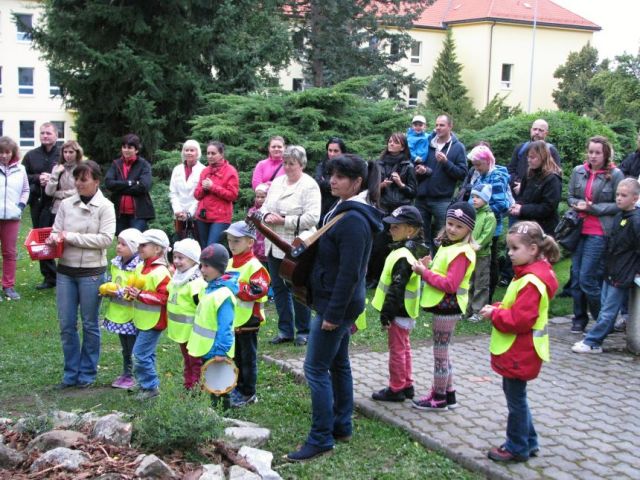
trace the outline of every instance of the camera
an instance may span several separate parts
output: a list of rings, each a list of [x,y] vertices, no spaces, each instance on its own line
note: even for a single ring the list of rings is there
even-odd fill
[[[207,213],[205,208],[202,208],[199,212],[199,217],[205,219],[206,217],[206,213]]]

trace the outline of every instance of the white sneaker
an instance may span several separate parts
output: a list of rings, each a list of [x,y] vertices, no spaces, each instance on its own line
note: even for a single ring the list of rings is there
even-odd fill
[[[603,351],[601,346],[591,346],[581,341],[574,344],[571,349],[575,353],[602,353]]]
[[[480,314],[476,313],[468,317],[468,321],[472,323],[477,323],[482,321],[483,319],[483,318]]]

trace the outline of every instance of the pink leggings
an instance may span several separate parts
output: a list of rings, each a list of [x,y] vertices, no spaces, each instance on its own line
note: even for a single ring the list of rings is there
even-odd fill
[[[2,288],[12,288],[15,284],[16,265],[17,253],[17,247],[16,247],[20,224],[20,220],[0,220],[0,237],[2,257]]]
[[[451,341],[457,321],[461,318],[461,314],[455,314],[443,315],[434,313],[433,318],[433,341],[434,363],[434,372],[433,391],[439,395],[443,395],[448,391],[453,391],[453,368],[449,358],[449,345]]]
[[[410,330],[399,327],[394,320],[388,330],[389,366],[389,387],[395,392],[400,391],[413,385],[412,370],[412,355],[410,341]]]

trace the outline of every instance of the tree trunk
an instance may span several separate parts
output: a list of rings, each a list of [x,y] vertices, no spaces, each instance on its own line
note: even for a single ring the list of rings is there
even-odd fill
[[[311,60],[312,82],[315,87],[324,87],[324,62],[321,56],[321,49],[312,49],[311,54]],[[322,9],[321,2],[316,0],[309,1],[310,11],[310,37],[313,39],[321,35],[320,29],[322,28]],[[312,46],[315,42],[311,42]]]

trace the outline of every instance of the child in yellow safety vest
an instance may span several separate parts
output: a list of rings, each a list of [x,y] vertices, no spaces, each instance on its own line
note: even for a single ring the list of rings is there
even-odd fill
[[[178,343],[183,357],[183,376],[185,389],[190,390],[197,386],[200,380],[202,358],[190,356],[186,347],[191,333],[196,310],[199,301],[198,295],[206,283],[202,276],[199,266],[199,260],[202,248],[196,240],[188,238],[176,242],[173,247],[173,263],[175,270],[173,277],[167,287],[168,292],[167,313],[167,334],[168,338]]]
[[[123,364],[123,373],[110,385],[115,388],[127,389],[133,388],[136,384],[132,371],[132,353],[138,331],[133,322],[133,301],[124,297],[124,289],[135,276],[137,267],[142,261],[138,254],[138,246],[143,240],[142,233],[134,228],[124,229],[117,237],[116,256],[112,259],[110,269],[110,280],[101,286],[100,292],[102,296],[109,298],[103,323],[103,327],[110,332],[118,334],[122,350]]]
[[[383,330],[387,331],[389,354],[389,386],[372,394],[373,399],[379,401],[400,402],[414,397],[414,390],[412,372],[412,356],[410,340],[410,332],[414,328],[419,309],[421,279],[419,275],[412,271],[413,264],[428,253],[428,248],[423,239],[423,221],[419,210],[413,206],[402,206],[397,208],[388,216],[382,219],[388,224],[393,243],[390,244],[391,252],[386,258],[381,276],[372,301],[372,306],[379,312]]]
[[[536,222],[524,221],[515,224],[510,228],[507,237],[508,254],[514,267],[515,276],[509,285],[502,301],[482,308],[481,316],[491,319],[493,326],[490,344],[491,364],[494,371],[503,377],[502,383],[507,402],[508,413],[506,440],[501,446],[492,448],[488,454],[489,459],[499,462],[521,462],[539,454],[538,440],[527,401],[526,383],[538,376],[543,361],[549,361],[549,339],[547,331],[548,308],[550,300],[558,290],[558,283],[550,263],[558,261],[560,257],[559,249],[554,239],[546,234]]]
[[[235,351],[234,360],[239,372],[236,388],[231,392],[231,407],[242,407],[257,401],[256,391],[257,373],[257,339],[259,328],[265,317],[263,305],[266,301],[270,282],[270,277],[266,269],[258,259],[254,256],[253,247],[256,236],[255,229],[251,228],[243,221],[239,221],[232,224],[225,232],[227,236],[227,242],[233,256],[230,260],[226,272],[228,274],[237,275],[238,287],[234,324],[235,344]]]
[[[235,295],[238,290],[237,279],[225,275],[230,255],[225,247],[217,243],[213,243],[202,250],[200,257],[200,268],[206,284],[199,294],[199,302],[196,310],[193,327],[187,345],[189,355],[207,360],[212,359],[218,363],[234,357],[234,341],[233,326],[236,300]],[[217,406],[222,399],[223,408],[228,408],[230,404],[230,399],[228,394],[220,396],[212,395],[212,405]]]
[[[156,367],[156,348],[162,331],[166,328],[167,322],[166,304],[168,297],[167,286],[171,277],[168,266],[166,255],[170,248],[168,237],[164,231],[157,229],[149,229],[143,233],[143,238],[139,248],[139,254],[143,262],[138,267],[136,274],[138,281],[136,286],[126,286],[125,295],[133,299],[133,321],[135,326],[139,330],[133,350],[134,366],[134,372],[140,389],[135,399],[142,400],[158,396],[160,383]]]
[[[433,333],[434,377],[430,394],[413,401],[412,407],[425,410],[442,411],[458,407],[453,382],[453,370],[449,355],[449,347],[456,324],[467,307],[470,278],[475,266],[476,256],[471,235],[475,224],[475,209],[468,202],[456,202],[447,209],[445,227],[435,240],[441,245],[432,261],[429,255],[414,264],[413,270],[421,275],[425,282],[421,295],[420,306],[433,313],[432,328]]]

